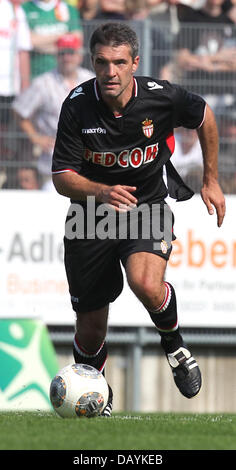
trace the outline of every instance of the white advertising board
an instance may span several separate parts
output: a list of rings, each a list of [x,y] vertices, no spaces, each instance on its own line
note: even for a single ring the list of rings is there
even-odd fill
[[[70,323],[74,321],[74,316],[71,310],[63,263],[63,247],[64,221],[69,205],[69,200],[51,192],[29,191],[16,191],[6,190],[0,192],[1,221],[0,242],[0,294],[1,302],[0,317],[40,318],[47,324],[64,323]]]
[[[236,196],[226,196],[226,204],[227,210],[223,225],[219,229],[217,225],[216,214],[210,216],[200,196],[195,195],[191,200],[180,203],[168,201],[175,215],[174,231],[177,238],[173,244],[173,249],[166,272],[166,279],[176,288],[179,322],[182,326],[195,327],[236,327],[236,223],[235,219],[236,207]],[[125,295],[121,296],[112,307],[112,319],[117,325],[122,316],[127,325],[132,316],[134,324],[151,324],[148,315],[140,304],[125,285]]]
[[[65,216],[69,207],[69,200],[53,192],[23,191],[5,191],[0,192],[1,221],[0,240],[0,318],[40,318],[47,324],[74,324],[74,314],[71,307],[63,261],[63,241]],[[166,279],[174,285],[177,295],[180,324],[184,326],[226,326],[236,326],[236,225],[235,220],[236,196],[227,196],[227,212],[223,227],[217,228],[216,215],[209,216],[200,196],[194,196],[191,200],[183,203],[171,203],[175,216],[175,233],[177,237],[167,271]],[[149,315],[127,286],[125,281],[124,289],[119,298],[110,307],[110,325],[125,326],[151,325]]]

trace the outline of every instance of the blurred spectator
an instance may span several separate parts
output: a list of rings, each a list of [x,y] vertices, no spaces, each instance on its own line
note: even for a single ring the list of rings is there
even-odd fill
[[[143,25],[143,20],[149,20],[148,26],[146,26],[146,30],[145,39],[147,40],[150,57],[150,73],[148,73],[154,77],[160,77],[161,71],[165,64],[170,62],[172,55],[172,48],[173,36],[171,27],[172,23],[171,18],[173,17],[169,13],[169,9],[167,3],[162,0],[126,0],[125,4],[126,8],[126,16],[128,20],[135,21],[136,32],[137,32],[140,42],[141,50],[143,46],[144,48],[140,55],[147,55],[146,49],[146,45],[143,34],[144,30]],[[148,62],[149,58],[145,60]]]
[[[3,162],[13,158],[15,148],[11,146],[12,134],[14,131],[14,124],[11,112],[11,104],[15,96],[29,85],[30,79],[30,67],[29,52],[31,48],[30,33],[26,20],[24,12],[19,3],[7,0],[1,0],[0,3],[0,91],[0,159],[2,163],[0,166],[0,172],[4,173],[5,169]]]
[[[29,85],[30,79],[29,56],[29,52],[31,49],[30,32],[26,20],[24,12],[19,3],[7,0],[1,0],[0,5],[0,49],[1,53],[0,70],[0,96],[12,97],[18,94],[20,90],[24,89]]]
[[[18,144],[14,160],[11,164],[6,170],[6,177],[1,189],[41,189],[42,181],[41,177],[38,171],[34,162],[32,162],[32,146],[31,142],[27,139],[21,139]],[[24,156],[24,162],[22,162],[22,153]]]
[[[183,178],[187,176],[189,172],[191,172],[195,169],[203,169],[202,153],[201,148],[197,134],[196,130],[192,130],[181,128],[175,133],[175,150],[171,158],[172,163]]]
[[[195,22],[202,23],[200,22],[209,23],[232,23],[227,17],[225,13],[225,7],[224,9],[225,0],[204,0],[202,7],[198,8],[193,8],[190,1],[189,5],[182,2],[177,2],[178,19],[181,23],[185,22],[190,23]]]
[[[225,1],[223,5],[223,10],[225,13],[235,25],[236,23],[236,0],[225,0]]]
[[[82,33],[79,10],[62,0],[31,0],[23,3],[22,6],[24,9],[31,32],[31,36],[33,48],[31,55],[31,73],[33,78],[42,73],[49,71],[56,67],[56,43],[60,36],[61,36],[68,32],[72,32],[82,39]]]
[[[220,95],[226,92],[234,94],[234,86],[233,82],[236,77],[236,40],[235,33],[232,21],[224,12],[222,8],[224,0],[207,0],[201,9],[197,10],[185,5],[178,5],[178,15],[181,26],[179,35],[177,41],[177,70],[174,68],[174,74],[179,70],[181,83],[187,87],[190,85],[192,90],[200,94],[209,95]],[[223,85],[224,91],[221,90]]]
[[[71,89],[94,76],[91,71],[80,66],[82,59],[81,48],[81,44],[77,36],[72,34],[68,34],[61,37],[57,42],[57,68],[51,71],[41,75],[33,80],[31,86],[20,95],[17,98],[13,103],[13,108],[19,118],[19,123],[22,130],[31,141],[34,149],[32,159],[36,156],[38,160],[37,165],[40,174],[44,176],[44,182],[51,181],[51,159],[57,128],[58,120],[62,103]]]
[[[235,170],[236,168],[236,111],[235,107],[227,107],[229,108],[222,109],[220,115],[215,117],[218,117],[218,126],[221,137],[223,148],[223,153],[231,153],[234,158]]]
[[[100,4],[99,0],[82,0],[80,4],[80,9],[79,7],[81,18],[84,21],[89,21],[94,19],[97,14],[99,8],[99,4]]]
[[[177,170],[184,180],[186,184],[190,186],[195,193],[199,193],[201,189],[202,185],[203,169],[203,163],[202,152],[200,144],[198,139],[196,130],[192,130],[181,128],[175,131],[175,150],[171,158],[173,164]]]
[[[33,190],[37,190],[41,189],[41,178],[39,173],[37,169],[32,165],[26,165],[26,164],[21,167],[14,167],[8,172],[9,174],[7,178],[2,187],[2,189],[14,189]]]
[[[162,71],[167,64],[172,61],[173,49],[173,42],[178,31],[178,22],[176,5],[171,3],[171,1],[155,0],[146,0],[148,11],[148,16],[154,25],[152,29],[152,67],[151,71],[153,76],[160,78],[162,78]]]
[[[236,194],[236,113],[235,108],[226,108],[228,107],[219,109],[216,115],[220,137],[219,154],[219,169],[220,181],[222,189],[225,194]],[[196,192],[200,191],[202,184],[202,172],[203,168],[202,161],[202,151],[198,140],[196,131],[179,128],[175,134],[175,150],[172,156],[171,160],[173,164],[188,185]]]
[[[126,11],[125,0],[99,0],[99,9],[95,17],[93,18],[96,20],[114,20],[118,21],[127,19],[126,18]]]
[[[37,169],[33,167],[22,167],[17,170],[17,179],[19,183],[19,189],[30,190],[36,190],[40,189],[40,177],[39,173]]]
[[[216,116],[218,120],[218,126],[220,135],[219,158],[219,171],[222,188],[225,194],[236,193],[236,111],[235,107],[229,107],[224,109],[218,110],[220,111],[218,116]]]
[[[66,0],[66,3],[77,9],[80,9],[81,1],[79,0]]]
[[[90,38],[95,28],[94,22],[93,21],[99,9],[100,0],[81,0],[80,5],[80,9],[79,9],[81,17],[83,30],[83,49],[84,53],[83,60],[83,66],[90,68],[91,64],[91,59],[89,47]]]
[[[229,173],[224,173],[220,174],[220,178],[219,179],[221,186],[222,190],[224,193],[225,194],[236,194],[236,171],[234,170],[233,172]],[[226,159],[225,165],[229,164],[230,166],[232,158],[230,160]]]
[[[146,0],[126,0],[125,4],[126,10],[126,15],[129,20],[142,20],[148,17],[148,11],[147,4]]]

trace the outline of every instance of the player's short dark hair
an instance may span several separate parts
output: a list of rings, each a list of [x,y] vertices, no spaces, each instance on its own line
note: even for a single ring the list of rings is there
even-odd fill
[[[116,47],[125,44],[129,45],[131,50],[131,55],[133,60],[138,55],[139,45],[137,36],[134,30],[133,30],[125,23],[116,23],[108,23],[100,25],[93,33],[90,40],[90,49],[92,56],[94,53],[96,44],[101,44],[103,45]]]

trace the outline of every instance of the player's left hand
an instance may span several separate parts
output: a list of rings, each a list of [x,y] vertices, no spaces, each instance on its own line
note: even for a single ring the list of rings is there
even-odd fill
[[[214,181],[212,181],[208,184],[204,183],[202,188],[201,191],[201,195],[202,199],[205,204],[210,215],[214,214],[214,210],[213,206],[215,207],[217,215],[217,224],[219,228],[222,225],[226,211],[225,200],[223,193],[217,180]]]

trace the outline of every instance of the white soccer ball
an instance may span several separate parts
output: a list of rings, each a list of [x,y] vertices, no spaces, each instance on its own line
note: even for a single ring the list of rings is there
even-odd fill
[[[103,374],[93,367],[85,364],[71,364],[61,369],[53,379],[50,386],[50,399],[53,407],[60,416],[65,418],[78,417],[95,417],[101,414],[108,401],[108,385]]]

